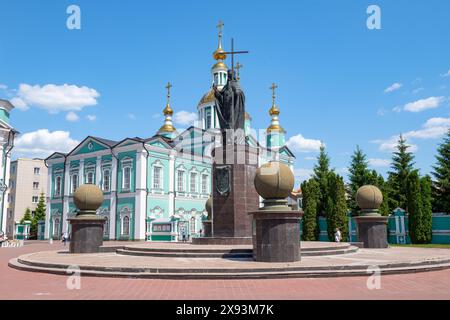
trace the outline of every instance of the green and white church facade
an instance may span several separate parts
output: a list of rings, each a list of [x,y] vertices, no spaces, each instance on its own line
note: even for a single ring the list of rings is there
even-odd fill
[[[156,134],[149,138],[126,138],[120,141],[116,141],[90,136],[86,138],[74,149],[68,153],[56,152],[46,159],[48,169],[47,206],[45,234],[46,239],[59,239],[64,232],[70,233],[70,225],[67,219],[76,216],[76,209],[73,200],[73,192],[82,184],[96,184],[104,191],[104,201],[96,214],[105,217],[104,240],[115,240],[179,241],[184,232],[190,237],[201,237],[202,222],[207,216],[205,204],[213,189],[211,151],[214,146],[214,138],[219,136],[219,123],[214,108],[215,101],[213,91],[209,90],[201,99],[197,107],[199,123],[179,133],[172,124],[173,111],[170,105],[170,83],[168,87],[167,104],[164,110],[165,121]],[[279,111],[274,100],[270,113],[272,121],[265,135],[265,143],[259,144],[251,127],[251,118],[247,113],[245,129],[248,144],[261,150],[257,165],[273,160],[280,160],[293,168],[294,156],[284,144],[285,132],[278,123]],[[212,69],[212,83],[221,88],[226,84],[227,67],[224,62],[226,56],[222,48],[220,31],[218,49],[214,52],[215,64]]]

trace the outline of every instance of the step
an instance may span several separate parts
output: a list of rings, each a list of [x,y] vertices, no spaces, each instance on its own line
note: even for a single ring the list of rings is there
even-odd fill
[[[335,277],[354,276],[368,276],[367,265],[363,268],[351,270],[316,270],[294,271],[280,271],[254,272],[244,272],[222,273],[218,272],[198,273],[148,272],[124,272],[101,270],[80,270],[81,276],[104,277],[146,278],[155,279],[175,279],[179,280],[194,279],[242,279],[297,278]],[[398,274],[424,272],[441,270],[450,268],[450,263],[437,263],[439,264],[425,265],[413,267],[380,268],[380,274]],[[67,276],[66,269],[49,267],[39,267],[27,265],[22,263],[17,258],[9,260],[8,266],[23,271],[40,272],[63,275]]]

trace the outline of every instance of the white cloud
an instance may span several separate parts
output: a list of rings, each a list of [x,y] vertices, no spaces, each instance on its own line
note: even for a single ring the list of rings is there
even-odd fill
[[[294,169],[294,175],[297,180],[304,181],[310,179],[314,172],[313,169]]]
[[[319,151],[320,147],[322,143],[320,140],[310,139],[305,138],[300,134],[298,134],[298,135],[290,137],[287,142],[286,144],[292,151],[297,152],[306,152]]]
[[[75,122],[79,120],[79,116],[75,113],[73,111],[69,111],[71,112],[67,113],[66,117],[65,117],[67,121],[71,122]]]
[[[64,131],[55,131],[51,132],[47,129],[42,129],[35,131],[26,133],[21,135],[15,139],[15,146],[12,152],[27,157],[38,157],[45,158],[52,154],[54,151],[64,152],[68,152],[78,145],[79,141],[75,140],[70,137],[70,132]]]
[[[0,84],[0,90],[7,90],[8,88],[9,87],[3,84]]]
[[[450,68],[447,72],[441,75],[442,77],[446,77],[450,76]]]
[[[412,91],[413,94],[416,94],[424,90],[424,87],[421,87],[417,88],[413,90]]]
[[[25,111],[29,109],[28,105],[20,98],[14,97],[16,98],[11,99],[11,104],[21,111]]]
[[[318,158],[309,156],[304,158],[306,160],[313,161],[311,160],[315,160]]]
[[[426,99],[417,100],[417,101],[409,103],[406,104],[403,109],[406,111],[413,112],[420,112],[429,109],[437,108],[438,107],[444,102],[445,98],[446,97],[440,96],[442,97],[430,97]]]
[[[368,160],[370,166],[371,165],[373,167],[389,167],[390,165],[390,161],[391,160],[387,159],[372,158]]]
[[[408,151],[414,152],[418,150],[418,146],[409,142],[419,139],[425,140],[426,139],[435,139],[445,135],[450,127],[450,118],[431,118],[423,124],[421,129],[409,131],[403,134],[403,136],[411,147]],[[388,139],[381,139],[372,141],[372,143],[379,144],[379,151],[387,151],[391,152],[395,150],[397,145],[398,140],[398,136],[392,136]]]
[[[384,90],[385,93],[387,93],[395,91],[401,88],[402,86],[402,84],[400,83],[395,83],[393,84]]]
[[[177,125],[178,124],[185,126],[189,126],[194,124],[194,123],[197,119],[197,113],[185,111],[180,111],[174,114],[174,121]]]
[[[437,117],[439,118],[431,118],[422,126],[426,128],[445,126],[450,127],[450,118],[441,118]]]
[[[16,99],[21,99],[20,103],[23,107],[34,106],[44,109],[51,113],[57,113],[61,111],[81,111],[84,107],[96,105],[97,103],[97,98],[101,95],[94,89],[92,89],[85,86],[79,87],[75,85],[67,85],[69,84],[59,85],[49,84],[42,86],[38,85],[20,84]]]
[[[96,120],[96,118],[97,120],[96,115],[87,115],[86,117],[90,122],[91,120],[91,122]]]

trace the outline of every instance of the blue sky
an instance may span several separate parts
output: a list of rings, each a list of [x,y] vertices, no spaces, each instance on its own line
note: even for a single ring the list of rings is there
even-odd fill
[[[247,109],[253,118],[253,128],[266,128],[270,122],[268,111],[271,105],[271,82],[278,83],[277,102],[281,111],[280,119],[297,157],[296,172],[299,177],[306,177],[315,163],[317,141],[324,141],[330,154],[332,166],[344,175],[356,145],[360,145],[377,171],[385,173],[395,135],[403,133],[414,146],[417,167],[427,174],[434,162],[435,150],[450,122],[450,18],[450,2],[445,0],[411,1],[362,1],[203,1],[83,1],[44,0],[40,1],[0,0],[0,97],[15,101],[17,108],[11,113],[11,124],[23,134],[13,156],[43,156],[51,151],[67,148],[88,135],[120,140],[125,137],[148,137],[154,135],[164,120],[159,115],[165,104],[165,85],[169,81],[173,84],[171,104],[175,112],[186,111],[180,115],[176,128],[186,128],[186,115],[196,111],[197,103],[210,86],[211,79],[212,53],[217,47],[217,21],[224,20],[224,49],[229,49],[230,38],[234,37],[237,49],[249,50],[251,54],[238,58],[244,66],[241,72],[241,81],[247,95]],[[81,8],[81,30],[70,30],[66,28],[67,8],[72,3]],[[369,30],[366,25],[367,6],[377,4],[381,10],[381,30]],[[62,102],[47,101],[45,94],[51,92]]]

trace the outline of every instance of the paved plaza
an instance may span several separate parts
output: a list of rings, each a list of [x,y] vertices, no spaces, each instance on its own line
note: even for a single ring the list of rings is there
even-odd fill
[[[114,278],[81,277],[81,289],[68,290],[67,285],[68,276],[19,271],[8,267],[8,260],[22,255],[42,251],[63,250],[63,246],[56,241],[53,245],[43,242],[29,242],[22,248],[0,248],[0,282],[3,288],[0,292],[0,299],[80,299],[84,300],[109,299],[180,299],[195,300],[216,299],[220,300],[237,299],[391,299],[450,299],[450,269],[438,271],[393,275],[381,275],[381,288],[370,290],[367,286],[368,276],[327,278],[283,279],[224,280],[165,280]]]

